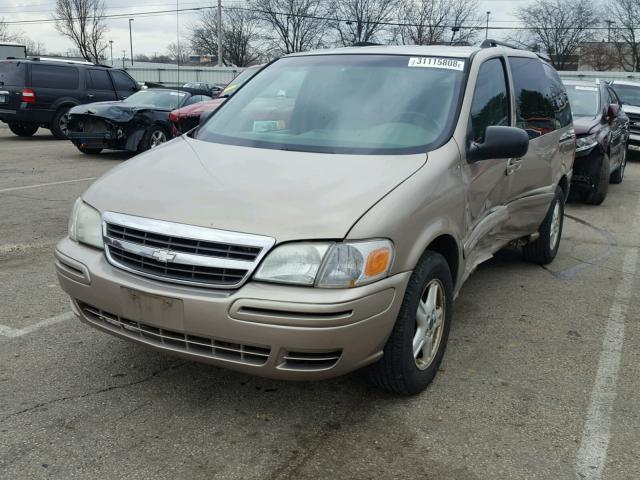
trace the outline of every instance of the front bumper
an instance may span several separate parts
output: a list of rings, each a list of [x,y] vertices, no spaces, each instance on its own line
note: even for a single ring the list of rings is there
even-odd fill
[[[110,265],[101,251],[81,245],[66,238],[57,245],[55,253],[57,275],[62,288],[70,295],[74,312],[84,322],[100,330],[186,358],[269,378],[300,380],[331,378],[362,367],[379,359],[397,317],[411,272],[405,272],[366,286],[350,289],[317,289],[250,282],[234,292],[181,286],[155,281],[125,272]]]
[[[576,154],[573,166],[573,174],[571,178],[571,188],[585,192],[590,192],[595,191],[598,181],[603,154],[599,147],[597,146],[589,150],[577,153]]]
[[[638,151],[640,151],[640,133],[637,133],[631,132],[628,139],[628,143],[627,145],[629,150]]]

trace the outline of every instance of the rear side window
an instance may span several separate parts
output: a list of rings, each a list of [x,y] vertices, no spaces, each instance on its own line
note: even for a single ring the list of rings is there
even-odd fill
[[[120,71],[115,70],[110,72],[115,85],[116,90],[130,90],[135,89],[136,85],[130,77],[124,73]]]
[[[549,90],[556,121],[558,128],[562,128],[571,125],[572,119],[571,109],[568,96],[565,88],[556,70],[551,66],[545,63],[543,66],[545,73],[549,82]]]
[[[509,63],[514,85],[516,108],[516,126],[523,129],[528,133],[530,138],[535,138],[551,132],[557,129],[554,108],[551,100],[547,77],[544,72],[542,62],[536,58],[510,57]]]
[[[31,86],[36,87],[57,88],[61,89],[74,90],[78,89],[79,83],[79,76],[78,69],[73,67],[50,65],[44,65],[32,64],[31,71]]]
[[[107,72],[106,70],[90,69],[87,72],[89,80],[88,84],[90,88],[97,90],[113,90],[113,88]]]
[[[25,77],[26,67],[24,63],[18,62],[0,62],[0,86],[25,86]]]
[[[504,68],[502,61],[496,58],[488,60],[481,65],[478,75],[471,110],[471,126],[473,141],[480,143],[484,141],[485,130],[489,126],[506,126],[510,125],[509,116],[509,104],[508,93]]]

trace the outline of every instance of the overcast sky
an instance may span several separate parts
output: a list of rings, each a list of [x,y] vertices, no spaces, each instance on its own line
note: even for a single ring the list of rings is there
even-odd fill
[[[175,41],[177,36],[176,14],[167,14],[162,16],[142,17],[134,17],[133,28],[133,40],[134,54],[145,54],[149,55],[165,53],[168,44]],[[55,0],[0,0],[0,16],[7,22],[25,20],[45,19],[53,17]],[[35,24],[9,25],[12,32],[23,32],[36,41],[42,42],[48,53],[64,53],[73,46],[70,41],[60,35],[51,23]],[[107,14],[129,14],[137,12],[175,9],[175,0],[106,0]],[[515,21],[514,13],[518,6],[527,3],[532,0],[480,0],[480,6],[484,17],[486,11],[491,11],[490,26],[502,26],[513,25]],[[109,29],[108,38],[113,40],[114,57],[121,57],[123,50],[129,51],[129,34],[127,17],[118,19],[107,19]],[[181,36],[186,36],[188,26],[194,22],[195,13],[180,13],[178,20]],[[180,9],[217,4],[217,0],[179,0]],[[490,36],[497,38],[504,38],[505,31],[490,31]],[[243,0],[223,0],[223,4],[241,5]]]

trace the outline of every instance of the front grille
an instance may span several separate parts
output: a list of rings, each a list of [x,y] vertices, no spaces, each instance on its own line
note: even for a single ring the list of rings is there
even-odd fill
[[[107,223],[107,236],[113,238],[156,248],[160,248],[193,254],[213,257],[252,261],[259,255],[261,248],[226,244],[200,240],[194,240],[186,238],[177,238],[167,235],[144,231],[124,226]]]
[[[275,242],[274,238],[233,232],[131,216],[106,211],[103,215],[103,230],[106,256],[110,263],[127,271],[163,281],[214,288],[237,288],[247,280],[268,250]]]
[[[242,281],[248,271],[246,270],[199,266],[177,263],[164,263],[148,257],[130,252],[112,245],[107,246],[110,256],[118,262],[130,268],[137,270],[141,272],[145,272],[168,279],[186,281],[216,285],[235,285]]]
[[[257,366],[261,366],[265,364],[269,357],[271,350],[268,346],[251,345],[214,338],[198,336],[156,327],[124,318],[83,303],[78,302],[78,306],[86,319],[92,323],[134,339],[143,339],[147,342],[160,346],[170,347],[172,349],[216,359],[239,362]]]
[[[640,115],[634,114],[629,114],[628,112],[627,116],[629,117],[630,121],[629,127],[630,131],[637,133],[640,132]]]
[[[311,352],[295,351],[287,351],[283,357],[283,361],[280,368],[283,368],[293,370],[303,370],[307,371],[314,370],[321,370],[331,368],[337,363],[341,356],[342,350],[330,350],[328,351],[315,351]]]

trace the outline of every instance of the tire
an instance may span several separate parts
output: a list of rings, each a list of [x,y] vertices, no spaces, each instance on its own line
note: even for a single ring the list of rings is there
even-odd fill
[[[155,125],[149,128],[143,137],[138,147],[138,152],[142,152],[153,148],[169,140],[169,134],[160,126]]]
[[[62,140],[67,140],[67,127],[69,107],[61,107],[56,112],[54,116],[50,125],[50,129],[55,139]]]
[[[8,125],[11,132],[18,136],[23,137],[31,137],[36,133],[39,128],[37,124],[26,123],[22,122],[9,122]]]
[[[596,186],[596,190],[589,193],[585,196],[585,203],[595,205],[601,205],[607,196],[610,177],[610,163],[608,154],[604,154],[601,161],[599,174],[598,175]]]
[[[430,384],[437,372],[445,351],[451,323],[453,302],[453,284],[449,267],[443,255],[427,250],[418,263],[408,283],[396,322],[384,348],[383,357],[367,369],[368,378],[372,384],[387,391],[403,395],[414,395],[421,392]],[[432,353],[426,361],[424,350],[418,348],[418,357],[414,356],[414,344],[418,347],[420,338],[432,340]],[[430,315],[425,312],[431,292],[435,288],[435,306],[440,305],[440,310],[432,309]],[[425,313],[420,315],[418,311],[421,305],[420,311]],[[429,331],[434,335],[428,336]],[[423,335],[419,334],[421,328]]]
[[[525,259],[530,262],[545,265],[551,263],[556,256],[559,246],[562,234],[563,222],[564,217],[565,195],[559,185],[556,189],[554,198],[544,219],[539,229],[539,238],[534,241],[530,242],[523,247],[523,255]]]
[[[626,145],[623,151],[623,158],[620,166],[611,174],[610,179],[610,183],[614,184],[618,184],[622,183],[624,176],[626,166],[627,158],[627,150]]]
[[[76,144],[77,149],[81,152],[85,154],[92,155],[96,155],[100,153],[104,149],[102,148],[93,148],[83,147],[80,145]]]

